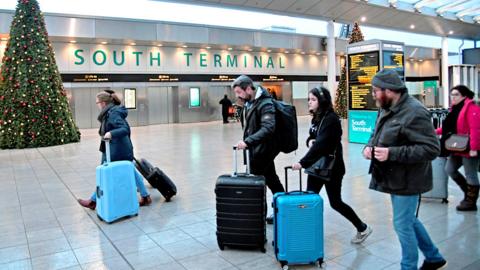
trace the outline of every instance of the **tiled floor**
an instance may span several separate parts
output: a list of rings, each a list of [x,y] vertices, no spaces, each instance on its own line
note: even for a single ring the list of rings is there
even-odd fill
[[[95,168],[99,162],[97,130],[82,130],[82,143],[47,148],[0,151],[0,269],[236,269],[279,269],[271,246],[267,245],[267,254],[256,251],[219,250],[216,243],[214,189],[216,177],[231,170],[232,158],[231,145],[241,138],[241,131],[238,124],[223,125],[219,122],[155,126],[132,128],[136,156],[145,158],[163,169],[176,183],[180,194],[167,204],[158,191],[150,189],[154,202],[151,206],[141,208],[139,216],[109,225],[99,221],[94,211],[86,210],[77,204],[76,197],[89,197],[95,186]],[[344,142],[347,171],[343,186],[343,197],[375,231],[363,245],[352,245],[349,241],[355,232],[353,226],[326,204],[325,211],[325,250],[328,269],[399,269],[400,247],[392,226],[389,196],[368,189],[367,161],[361,158],[361,145]],[[450,183],[450,204],[442,204],[437,201],[423,201],[419,214],[431,236],[449,262],[449,269],[480,269],[480,213],[459,213],[454,209],[460,198],[460,191]],[[302,116],[300,123],[301,145],[296,154],[280,155],[276,161],[278,173],[283,180],[283,167],[299,159],[305,151],[303,140],[308,127],[308,119]],[[272,226],[268,225],[268,240],[272,240]],[[297,266],[292,269],[315,269],[310,266]],[[292,186],[298,186],[292,173]],[[323,190],[321,195],[327,200]]]

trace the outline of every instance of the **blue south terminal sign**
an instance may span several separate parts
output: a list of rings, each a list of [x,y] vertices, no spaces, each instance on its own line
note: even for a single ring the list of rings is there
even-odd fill
[[[374,129],[378,111],[350,110],[348,113],[349,125],[349,142],[358,143],[367,143]]]

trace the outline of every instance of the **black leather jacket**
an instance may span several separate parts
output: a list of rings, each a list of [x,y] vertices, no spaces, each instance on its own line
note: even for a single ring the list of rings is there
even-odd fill
[[[279,153],[278,148],[274,139],[275,125],[275,109],[271,97],[265,89],[258,87],[258,91],[262,91],[261,96],[254,100],[250,108],[245,107],[246,113],[245,119],[244,134],[243,138],[249,149],[250,155],[250,160],[252,163],[261,164],[273,160]]]

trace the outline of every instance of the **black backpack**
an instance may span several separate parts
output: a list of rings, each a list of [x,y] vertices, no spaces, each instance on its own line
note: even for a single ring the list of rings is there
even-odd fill
[[[275,137],[280,151],[284,153],[289,153],[298,149],[298,132],[296,110],[294,106],[283,102],[272,99],[276,111],[275,114],[276,125],[275,128]]]

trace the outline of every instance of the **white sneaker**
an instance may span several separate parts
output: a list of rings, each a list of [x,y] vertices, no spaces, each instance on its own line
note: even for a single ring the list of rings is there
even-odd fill
[[[367,225],[367,228],[362,232],[357,232],[357,234],[351,239],[351,243],[355,244],[359,244],[365,241],[366,239],[372,232],[373,231],[371,227]]]

